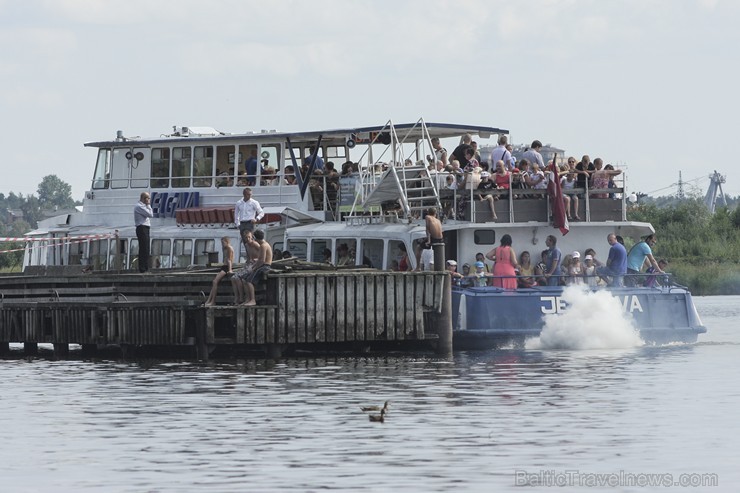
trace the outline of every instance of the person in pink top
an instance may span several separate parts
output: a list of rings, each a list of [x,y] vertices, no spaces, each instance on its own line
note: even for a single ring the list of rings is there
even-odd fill
[[[516,270],[519,266],[516,254],[512,247],[512,237],[508,234],[501,236],[500,246],[493,249],[485,256],[489,259],[495,261],[493,272],[493,286],[500,287],[506,289],[516,289],[517,285]]]
[[[496,171],[493,176],[495,184],[498,189],[503,189],[510,190],[510,174],[505,165],[503,160],[499,160],[496,164]]]

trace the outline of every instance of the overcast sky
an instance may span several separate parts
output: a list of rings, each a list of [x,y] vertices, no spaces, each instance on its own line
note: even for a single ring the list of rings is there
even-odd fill
[[[53,173],[71,185],[74,199],[81,200],[92,178],[96,150],[82,147],[83,142],[114,138],[119,128],[128,136],[157,136],[177,126],[209,126],[232,133],[264,129],[286,131],[361,126],[419,120],[487,125],[510,129],[514,143],[530,143],[534,138],[567,150],[568,155],[597,157],[627,167],[628,189],[654,195],[674,194],[679,172],[702,195],[714,168],[726,176],[725,193],[740,196],[740,172],[734,158],[740,115],[737,92],[740,87],[740,0],[637,0],[633,1],[577,0],[447,0],[312,0],[308,1],[192,0],[0,0],[0,141],[3,149],[1,193],[35,194],[42,177]]]

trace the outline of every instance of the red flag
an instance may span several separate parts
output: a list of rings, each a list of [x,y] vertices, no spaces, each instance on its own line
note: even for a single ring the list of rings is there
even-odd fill
[[[556,156],[554,156],[551,164],[547,168],[550,173],[550,179],[547,187],[553,219],[553,227],[560,229],[562,235],[566,235],[569,231],[569,224],[568,224],[558,171],[556,164]]]

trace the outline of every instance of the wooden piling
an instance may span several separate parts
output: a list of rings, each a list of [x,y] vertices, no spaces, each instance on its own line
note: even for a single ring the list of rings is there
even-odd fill
[[[433,317],[434,323],[438,337],[436,348],[436,352],[441,355],[449,355],[453,352],[452,331],[452,315],[451,292],[451,277],[449,274],[445,277],[443,286],[439,313]],[[443,243],[435,243],[433,246],[435,271],[444,271],[446,267],[445,252],[445,247]]]

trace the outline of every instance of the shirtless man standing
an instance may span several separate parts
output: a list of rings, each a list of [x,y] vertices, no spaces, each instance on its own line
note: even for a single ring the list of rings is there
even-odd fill
[[[258,244],[253,241],[252,232],[248,230],[241,231],[241,232],[241,242],[245,245],[246,253],[245,251],[246,259],[244,264],[239,270],[235,271],[231,279],[234,295],[234,305],[239,305],[244,301],[246,289],[245,285],[247,280],[253,271],[254,264],[256,260],[258,253],[257,249],[249,246]]]
[[[264,239],[264,231],[260,230],[256,230],[253,234],[253,239],[249,240],[249,246],[250,250],[257,251],[257,257],[253,267],[251,275],[246,279],[245,288],[246,292],[245,296],[245,300],[241,305],[248,306],[256,305],[255,292],[255,285],[261,281],[266,273],[270,270],[273,254],[271,247]]]
[[[426,229],[427,241],[433,245],[436,243],[443,243],[442,226],[440,220],[436,216],[436,208],[428,208],[426,215]]]
[[[435,270],[444,270],[445,263],[444,242],[441,222],[436,216],[437,212],[435,208],[428,208],[425,219],[426,223],[426,229],[427,241],[432,247],[434,254],[434,265]]]

